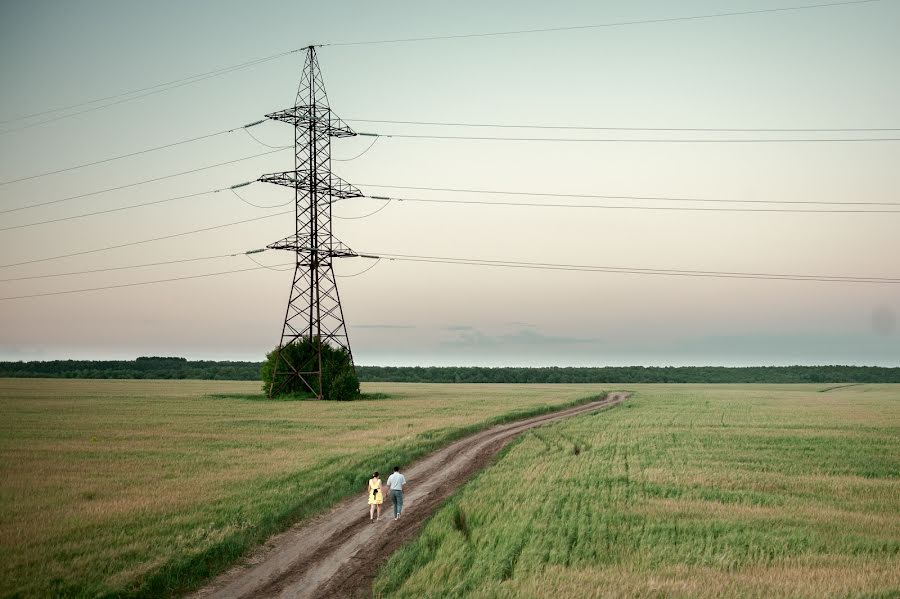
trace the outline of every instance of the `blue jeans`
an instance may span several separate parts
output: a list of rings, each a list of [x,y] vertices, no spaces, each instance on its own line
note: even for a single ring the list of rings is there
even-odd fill
[[[394,509],[395,518],[401,514],[403,506],[403,494],[402,490],[392,490],[391,492],[393,505]]]

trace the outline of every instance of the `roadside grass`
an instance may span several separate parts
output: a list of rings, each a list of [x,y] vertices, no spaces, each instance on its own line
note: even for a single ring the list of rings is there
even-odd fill
[[[410,462],[462,436],[496,423],[548,412],[592,399],[601,393],[600,385],[476,385],[364,384],[365,399],[352,402],[264,401],[257,382],[0,379],[0,553],[0,597],[168,597],[197,586],[235,561],[248,550],[289,525],[322,511],[340,500],[362,492],[371,472]]]
[[[567,420],[524,434],[497,462],[470,482],[429,521],[417,539],[393,555],[375,581],[375,596],[384,598],[463,597],[483,598],[698,597],[900,597],[900,385],[864,385],[832,389],[824,395],[816,385],[635,385],[635,396],[619,408]]]

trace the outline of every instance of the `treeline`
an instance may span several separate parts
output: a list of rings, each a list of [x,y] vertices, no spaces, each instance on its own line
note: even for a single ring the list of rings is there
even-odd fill
[[[549,367],[529,368],[507,367],[406,367],[356,366],[360,381],[367,382],[482,383],[900,383],[900,368],[845,366],[731,367]],[[0,377],[126,379],[161,379],[260,380],[262,362],[218,361],[192,361],[176,357],[141,357],[131,361],[56,361],[0,362]]]
[[[476,383],[896,383],[900,382],[900,368],[841,366],[736,367],[550,367],[528,368],[504,367],[495,368],[477,367],[393,367],[363,366],[357,368],[361,381],[374,382]]]
[[[133,379],[191,379],[214,380],[260,380],[261,363],[232,361],[191,361],[178,357],[140,357],[135,360],[109,361],[90,361],[68,360],[16,362],[0,362],[0,377],[35,378]]]

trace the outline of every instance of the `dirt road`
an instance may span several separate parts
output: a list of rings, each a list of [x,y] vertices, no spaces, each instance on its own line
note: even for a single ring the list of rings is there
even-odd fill
[[[298,525],[273,538],[261,549],[193,595],[197,599],[210,597],[228,599],[267,597],[296,598],[331,598],[368,597],[376,571],[390,554],[416,535],[424,522],[445,500],[474,474],[488,465],[497,452],[523,431],[551,422],[618,404],[627,397],[627,393],[610,393],[607,399],[512,423],[496,426],[461,440],[421,460],[403,471],[409,482],[405,497],[403,517],[394,522],[390,500],[385,501],[381,519],[374,523],[369,520],[366,499],[361,489],[359,497],[346,500],[328,512]]]

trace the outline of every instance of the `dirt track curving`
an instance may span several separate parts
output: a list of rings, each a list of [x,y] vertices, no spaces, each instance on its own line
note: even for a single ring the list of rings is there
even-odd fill
[[[547,423],[619,404],[627,397],[627,393],[611,393],[605,400],[589,403],[544,415],[491,428],[456,442],[415,463],[403,471],[409,482],[406,490],[403,516],[394,522],[390,500],[385,501],[381,519],[374,523],[369,521],[365,496],[345,500],[329,511],[275,536],[261,549],[193,595],[197,599],[210,597],[230,599],[258,597],[305,598],[370,597],[372,582],[379,567],[392,553],[418,533],[426,519],[457,489],[476,473],[488,465],[494,456],[521,432]]]

